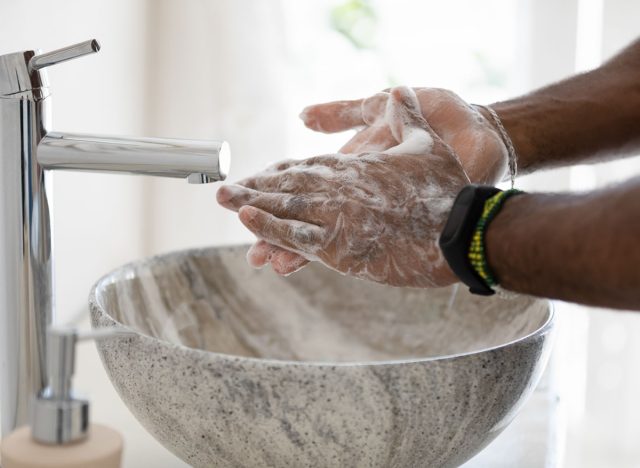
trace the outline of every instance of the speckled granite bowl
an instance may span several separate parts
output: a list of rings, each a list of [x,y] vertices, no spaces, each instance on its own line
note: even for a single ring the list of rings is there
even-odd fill
[[[89,297],[93,323],[97,327],[122,324],[138,332],[136,336],[98,344],[106,370],[125,403],[152,435],[190,465],[206,467],[435,467],[459,465],[481,450],[506,427],[536,384],[548,358],[553,318],[548,302],[523,297],[511,300],[475,297],[456,287],[437,290],[396,289],[344,277],[316,264],[286,279],[267,270],[257,271],[245,265],[245,246],[175,253],[124,266],[99,281]]]

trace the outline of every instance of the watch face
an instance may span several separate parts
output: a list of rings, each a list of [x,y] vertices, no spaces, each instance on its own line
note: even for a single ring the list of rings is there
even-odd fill
[[[452,240],[456,234],[457,230],[462,224],[467,215],[474,197],[475,187],[471,186],[466,186],[459,193],[453,205],[446,224],[441,234],[439,242],[441,246]]]

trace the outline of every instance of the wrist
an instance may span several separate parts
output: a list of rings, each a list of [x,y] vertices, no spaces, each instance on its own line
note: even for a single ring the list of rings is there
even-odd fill
[[[482,185],[494,185],[509,178],[509,150],[493,115],[488,106],[475,104],[472,106],[482,118],[481,126],[475,139],[475,143],[469,151],[459,156],[471,182]]]
[[[494,103],[490,105],[501,121],[513,144],[515,151],[518,156],[518,168],[521,173],[526,173],[531,172],[531,163],[532,155],[536,155],[536,150],[532,136],[532,123],[535,122],[535,116],[532,117],[534,105],[524,103],[521,99],[507,101]],[[487,110],[483,111],[488,114]]]

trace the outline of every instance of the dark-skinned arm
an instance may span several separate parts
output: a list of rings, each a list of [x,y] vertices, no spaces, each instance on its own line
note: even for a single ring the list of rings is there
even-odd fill
[[[499,115],[514,144],[519,157],[519,168],[522,173],[529,173],[539,169],[620,158],[640,153],[640,40],[637,40],[617,55],[598,68],[551,85],[519,98],[491,105]]]
[[[525,194],[510,198],[489,226],[486,239],[487,261],[503,287],[517,292],[603,307],[640,310],[640,177],[621,185],[583,194]]]

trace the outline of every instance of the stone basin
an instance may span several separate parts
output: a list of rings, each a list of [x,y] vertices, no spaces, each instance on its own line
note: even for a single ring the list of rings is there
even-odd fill
[[[189,465],[207,467],[458,467],[488,444],[510,423],[537,383],[549,356],[554,319],[549,302],[522,296],[510,299],[477,297],[456,286],[432,290],[394,288],[345,277],[316,263],[285,279],[268,270],[252,270],[245,262],[246,245],[177,252],[126,265],[99,280],[89,296],[93,326],[124,326],[136,332],[134,336],[98,343],[99,352],[111,381],[130,410],[153,436]]]

